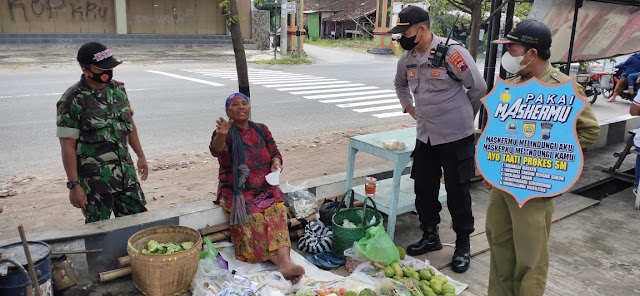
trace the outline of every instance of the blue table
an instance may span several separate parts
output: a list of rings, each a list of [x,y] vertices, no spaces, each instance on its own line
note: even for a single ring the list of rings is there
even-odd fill
[[[376,195],[372,198],[375,202],[379,211],[388,215],[387,232],[393,240],[395,230],[396,216],[408,212],[415,211],[415,198],[413,180],[408,176],[402,176],[402,173],[411,160],[411,155],[415,147],[416,137],[416,129],[414,127],[403,129],[395,130],[352,137],[349,142],[349,150],[346,174],[346,190],[354,189],[355,198],[361,201],[366,198],[364,191],[364,185],[353,187],[353,179],[356,153],[360,151],[383,158],[394,163],[392,179],[379,180],[377,186]],[[383,142],[390,140],[397,140],[403,142],[407,147],[402,150],[390,150],[385,148]],[[442,183],[440,190],[440,201],[444,197],[446,200],[446,192]]]

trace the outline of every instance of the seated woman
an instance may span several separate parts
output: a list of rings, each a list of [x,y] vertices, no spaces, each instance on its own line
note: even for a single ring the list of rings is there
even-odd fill
[[[217,121],[217,128],[213,133],[209,148],[212,155],[218,159],[220,165],[217,197],[221,202],[222,207],[229,218],[231,236],[237,259],[249,263],[257,263],[269,260],[276,264],[285,278],[290,280],[295,284],[305,272],[302,267],[293,263],[290,257],[291,244],[288,231],[286,210],[282,193],[278,186],[272,186],[264,180],[266,175],[282,167],[282,157],[270,132],[265,125],[255,123],[249,120],[251,109],[248,98],[240,93],[235,93],[228,97],[225,104],[228,121],[221,117]]]

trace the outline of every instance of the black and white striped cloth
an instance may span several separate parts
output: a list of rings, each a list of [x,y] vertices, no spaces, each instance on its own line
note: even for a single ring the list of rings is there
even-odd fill
[[[310,253],[321,253],[327,251],[331,251],[332,243],[332,238],[333,234],[331,230],[327,227],[320,221],[310,221],[305,227],[304,234],[298,241],[298,246],[299,250]]]

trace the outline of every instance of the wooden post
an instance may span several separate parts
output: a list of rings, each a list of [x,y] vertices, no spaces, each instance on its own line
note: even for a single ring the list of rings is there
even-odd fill
[[[34,287],[36,292],[36,296],[41,296],[42,294],[33,262],[32,260],[30,251],[26,237],[23,226],[19,224],[19,232],[27,261],[28,265],[29,272],[31,279],[32,283],[32,287]]]

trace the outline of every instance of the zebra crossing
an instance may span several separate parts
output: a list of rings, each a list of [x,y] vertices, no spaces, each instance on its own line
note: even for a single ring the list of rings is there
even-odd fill
[[[340,108],[345,108],[360,113],[369,114],[378,118],[387,118],[408,115],[402,112],[402,108],[394,91],[364,84],[349,81],[311,75],[287,73],[282,71],[261,69],[249,69],[249,80],[251,84],[257,85],[300,96],[310,100],[315,100],[321,103],[332,104]],[[213,77],[232,80],[237,80],[237,73],[235,69],[190,69],[181,71]]]

